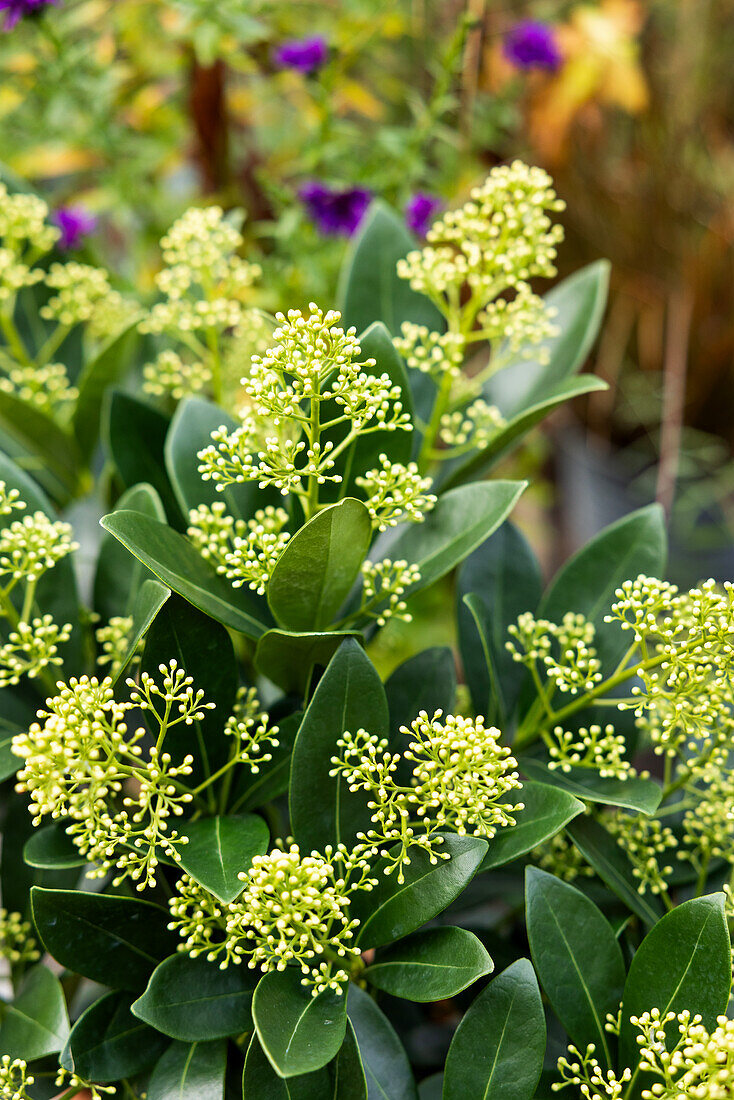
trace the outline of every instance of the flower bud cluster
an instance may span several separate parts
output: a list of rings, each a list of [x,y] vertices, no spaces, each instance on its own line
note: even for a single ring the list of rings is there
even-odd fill
[[[545,870],[566,882],[572,883],[581,877],[594,877],[595,871],[565,832],[559,832],[532,850],[531,855],[533,864]]]
[[[516,355],[534,359],[542,365],[546,365],[550,358],[549,348],[537,346],[558,335],[561,329],[554,321],[558,311],[546,305],[543,299],[531,291],[529,285],[518,285],[516,295],[512,299],[498,298],[481,310],[477,319],[485,339],[497,349],[501,347],[503,356]]]
[[[12,1059],[8,1054],[2,1054],[0,1058],[0,1096],[5,1100],[31,1100],[31,1096],[27,1091],[34,1083],[34,1077],[28,1073],[27,1063],[21,1059]]]
[[[240,687],[232,712],[225,725],[225,734],[236,740],[235,760],[240,764],[248,766],[251,774],[258,774],[261,765],[273,759],[271,750],[279,746],[277,725],[271,725],[268,713],[263,711],[258,700],[256,689]]]
[[[0,577],[10,577],[12,581],[37,581],[49,569],[79,546],[72,539],[71,525],[61,521],[51,521],[44,512],[38,510],[0,530]]]
[[[8,961],[11,965],[35,962],[40,958],[40,952],[36,942],[32,935],[32,926],[30,921],[24,920],[21,913],[15,912],[8,912],[5,908],[0,908],[0,958]]]
[[[609,816],[607,826],[628,857],[632,867],[632,874],[638,881],[637,892],[643,896],[648,890],[655,895],[664,894],[668,888],[668,881],[673,872],[673,865],[664,862],[678,846],[678,842],[670,827],[662,824],[658,819],[646,815],[620,812]]]
[[[78,396],[78,390],[70,384],[66,368],[62,363],[49,363],[43,366],[19,364],[8,369],[7,376],[0,378],[0,390],[13,395],[22,401],[52,415],[64,410],[75,402]]]
[[[458,379],[466,352],[466,339],[463,334],[451,331],[441,333],[431,330],[426,326],[404,321],[401,326],[401,336],[394,339],[394,344],[409,368],[416,369],[439,380],[448,374]]]
[[[512,639],[505,644],[515,661],[522,663],[537,672],[537,663],[544,667],[544,671],[554,688],[573,695],[583,691],[589,691],[602,680],[601,665],[594,646],[595,628],[583,615],[568,611],[559,625],[544,619],[536,619],[529,611],[519,616],[516,624],[511,624],[508,629]]]
[[[60,666],[64,662],[59,655],[59,646],[70,640],[72,628],[69,622],[60,627],[54,622],[50,613],[33,618],[30,622],[20,621],[9,633],[7,641],[0,645],[0,688],[17,685],[24,675],[34,680],[49,665]]]
[[[132,616],[113,616],[106,625],[99,627],[95,630],[95,636],[101,651],[96,661],[99,667],[110,666],[110,676],[115,679],[126,659],[133,632],[134,621]]]
[[[365,503],[375,528],[380,531],[404,522],[420,523],[435,504],[438,498],[429,492],[432,486],[432,478],[420,476],[416,462],[406,464],[392,462],[385,453],[379,455],[379,466],[356,478],[355,483],[365,493]]]
[[[90,320],[94,315],[97,305],[109,295],[111,290],[107,274],[100,269],[74,261],[63,264],[54,262],[50,268],[45,280],[48,287],[57,291],[40,310],[41,316],[48,320],[54,320],[67,327]]]
[[[187,533],[189,538],[205,559],[213,564],[219,574],[225,576],[235,588],[245,585],[260,594],[264,594],[275,565],[291,536],[284,529],[290,518],[284,509],[271,506],[257,510],[250,520],[236,519],[229,514],[223,501],[216,501],[210,506],[202,505],[190,511]]]
[[[468,451],[476,448],[484,449],[498,432],[506,426],[506,421],[496,406],[490,405],[482,398],[476,398],[468,407],[443,414],[441,418],[438,434],[438,442],[449,451]]]
[[[143,391],[154,396],[168,396],[177,401],[187,396],[199,394],[208,390],[212,381],[212,371],[208,365],[200,361],[184,361],[178,353],[170,349],[160,351],[155,360],[144,365],[143,370]]]
[[[117,1096],[117,1088],[113,1085],[103,1085],[89,1082],[75,1072],[60,1068],[55,1080],[55,1087],[64,1089],[64,1095],[72,1096],[83,1090],[86,1100],[103,1100],[104,1095]]]
[[[631,1022],[640,1032],[637,1039],[640,1049],[640,1069],[659,1078],[651,1088],[642,1090],[642,1100],[678,1100],[682,1097],[692,1100],[724,1100],[731,1095],[731,1087],[734,1080],[734,1022],[723,1015],[718,1017],[716,1028],[710,1032],[703,1024],[700,1015],[693,1016],[689,1011],[662,1013],[655,1008],[637,1017],[630,1017]],[[668,1036],[673,1023],[677,1025],[679,1036],[677,1043],[671,1048]]]
[[[577,1086],[584,1100],[621,1100],[632,1077],[632,1071],[626,1067],[619,1076],[612,1070],[604,1070],[594,1055],[596,1048],[594,1043],[587,1045],[584,1055],[572,1044],[568,1049],[571,1060],[562,1055],[558,1060],[557,1066],[561,1080],[552,1084],[552,1091],[558,1091],[570,1085]]]
[[[593,724],[588,727],[581,727],[575,731],[564,730],[560,725],[553,729],[553,741],[549,745],[549,768],[569,772],[572,767],[584,767],[593,769],[603,778],[625,779],[634,775],[635,771],[631,764],[625,757],[627,749],[624,737],[615,733],[613,725],[607,724],[603,727],[597,724]]]
[[[409,622],[413,619],[407,608],[407,604],[403,598],[407,590],[420,580],[420,569],[404,560],[385,559],[376,563],[365,561],[361,568],[363,582],[362,603],[359,614],[374,618],[379,626],[384,626],[389,619],[398,619]]]

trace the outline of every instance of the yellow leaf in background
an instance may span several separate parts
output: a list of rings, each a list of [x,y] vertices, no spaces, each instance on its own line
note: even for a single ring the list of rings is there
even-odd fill
[[[92,151],[58,145],[42,145],[9,160],[13,170],[26,178],[45,179],[71,174],[97,166],[101,163],[99,157]]]
[[[0,118],[11,114],[24,101],[24,97],[21,92],[6,86],[0,86]]]
[[[354,111],[374,121],[379,120],[384,114],[384,105],[365,86],[354,80],[345,80],[336,91],[336,107],[339,112]]]
[[[26,52],[21,52],[7,59],[3,64],[3,68],[5,73],[16,75],[24,75],[33,72],[37,66],[37,61],[33,54]]]

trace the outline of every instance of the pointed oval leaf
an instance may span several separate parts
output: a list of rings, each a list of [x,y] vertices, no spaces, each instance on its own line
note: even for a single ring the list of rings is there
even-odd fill
[[[129,488],[141,482],[149,483],[154,487],[163,503],[169,521],[179,529],[184,525],[184,519],[166,473],[164,458],[164,444],[170,421],[169,417],[147,401],[120,390],[114,390],[108,395],[104,430],[106,446],[125,487]]]
[[[576,888],[537,868],[528,867],[526,873],[526,921],[533,963],[546,993],[558,1017],[574,1044],[583,1051],[590,1042],[595,1045],[597,1058],[603,1066],[611,1066],[611,1044],[604,1025],[607,1013],[616,1013],[624,984],[625,970],[621,949],[613,930],[597,906]]]
[[[639,879],[635,878],[631,864],[625,852],[616,839],[597,821],[590,817],[583,817],[570,823],[567,830],[572,841],[607,886],[637,915],[648,925],[652,926],[663,916],[664,910],[661,900],[653,894],[639,894]]]
[[[135,601],[132,614],[132,630],[126,653],[112,678],[114,684],[125,675],[131,661],[136,654],[139,646],[159,612],[171,596],[171,590],[154,578],[150,577],[142,582]]]
[[[65,831],[69,822],[56,821],[35,830],[24,846],[23,857],[28,865],[36,868],[53,870],[85,866],[86,861]]]
[[[69,1022],[63,990],[57,977],[43,965],[37,964],[26,974],[13,1001],[5,1007],[5,1012],[0,1030],[0,1050],[12,1059],[19,1058],[29,1062],[62,1051],[69,1034]]]
[[[224,904],[232,902],[243,890],[244,884],[238,877],[239,873],[248,871],[255,855],[264,854],[268,849],[270,838],[269,830],[263,818],[254,814],[238,815],[195,820],[178,827],[178,833],[188,838],[188,842],[179,848],[178,861],[185,871]]]
[[[448,647],[431,647],[406,660],[396,668],[384,684],[390,712],[390,728],[393,735],[403,726],[408,727],[423,709],[431,716],[437,709],[450,713],[454,702],[456,690],[456,667],[453,651]]]
[[[227,1043],[222,1040],[210,1042],[198,1042],[191,1044],[180,1042],[173,1042],[157,1063],[152,1073],[147,1090],[147,1100],[223,1100],[227,1060]]]
[[[72,418],[72,428],[81,453],[88,464],[91,459],[99,437],[102,410],[107,389],[121,381],[131,364],[132,351],[138,338],[136,327],[142,316],[133,319],[101,348],[97,355],[85,364],[76,383],[78,394]]]
[[[530,757],[521,756],[519,760],[520,771],[532,779],[568,792],[580,800],[632,809],[648,815],[653,814],[661,803],[662,789],[658,783],[637,777],[618,779],[602,777],[590,769],[572,767],[567,773],[557,769],[551,769],[541,761]]]
[[[685,1009],[702,1016],[704,1027],[713,1028],[718,1015],[725,1013],[731,986],[731,965],[730,942],[724,907],[724,893],[717,893],[685,902],[666,914],[649,932],[633,957],[622,998],[622,1028],[620,1034],[620,1055],[622,1064],[634,1068],[637,1064],[637,1031],[630,1022],[630,1015],[638,1016],[656,1006],[663,1015],[669,1011],[677,1013]],[[675,1022],[668,1033],[678,1038]]]
[[[242,1033],[251,1027],[251,1001],[260,974],[245,966],[230,966],[224,971],[204,957],[193,958],[183,953],[177,953],[167,959],[155,969],[144,993],[132,1006],[133,1015],[174,1039],[192,1042],[218,1039]]]
[[[546,1043],[546,1025],[538,982],[528,959],[520,959],[496,977],[475,1000],[457,1028],[447,1056],[443,1087],[443,1100],[467,1100],[471,1096],[485,1100],[530,1100],[534,1095],[543,1065]]]
[[[283,971],[272,971],[264,975],[255,991],[252,1009],[255,1026],[260,1044],[279,1077],[287,1078],[316,1070],[327,1064],[339,1051],[346,1032],[346,997],[329,990],[313,997],[310,989],[303,985],[300,969],[290,967]]]
[[[347,498],[337,504],[328,506],[318,513],[293,535],[277,561],[269,582],[267,592],[268,603],[275,619],[281,627],[294,631],[322,630],[332,622],[353,586],[368,550],[372,535],[371,519],[364,504],[354,498]]]
[[[373,869],[378,885],[370,892],[362,892],[356,895],[350,911],[360,922],[355,942],[362,950],[383,945],[407,935],[441,912],[456,899],[477,871],[487,850],[487,842],[479,838],[448,833],[441,833],[444,839],[440,849],[451,857],[432,863],[427,853],[419,849],[411,855],[411,862],[405,869],[403,883],[399,883],[396,873],[384,874],[386,867],[390,865],[386,858],[377,861]]]
[[[296,840],[303,850],[322,849],[328,844],[353,843],[357,833],[369,824],[370,816],[364,792],[350,792],[343,778],[329,774],[333,767],[330,759],[339,752],[336,742],[344,732],[364,728],[380,737],[387,736],[389,721],[387,702],[380,678],[370,660],[356,640],[346,639],[330,662],[307,709],[295,741],[291,770],[290,803],[291,827]]]
[[[112,992],[95,1001],[79,1018],[72,1028],[67,1045],[62,1054],[60,1061],[64,1068],[73,1070],[83,1079],[103,1084],[135,1076],[154,1064],[168,1044],[170,1040],[130,1014],[130,994]]]
[[[114,616],[126,616],[132,613],[140,589],[145,579],[152,578],[151,572],[109,533],[105,532],[101,538],[94,583],[94,607],[106,622]],[[158,494],[151,485],[140,483],[125,491],[116,504],[117,510],[139,512],[165,524],[165,510]]]
[[[379,952],[375,960],[364,972],[364,978],[374,986],[394,996],[417,1002],[430,1002],[453,997],[493,969],[493,962],[480,940],[472,933],[462,928],[446,927],[421,931]]]
[[[100,521],[103,528],[111,534],[166,585],[200,610],[220,622],[253,638],[258,638],[267,627],[258,617],[260,610],[242,589],[235,590],[205,561],[185,537],[158,520],[127,510],[122,510],[107,515]]]
[[[242,1081],[242,1095],[244,1100],[290,1100],[332,1100],[330,1068],[324,1067],[309,1073],[284,1079],[277,1074],[264,1052],[255,1033],[247,1049]]]
[[[312,632],[301,633],[269,629],[258,641],[255,656],[255,664],[259,672],[287,693],[306,695],[315,667],[325,668],[344,640],[350,638],[361,639],[361,634],[352,631]]]
[[[407,1055],[399,1038],[390,1022],[372,998],[354,983],[350,983],[347,999],[348,1015],[354,1030],[367,1084],[367,1097],[376,1100],[417,1100],[416,1085]]]
[[[114,989],[137,990],[144,988],[152,971],[158,962],[176,950],[179,941],[175,934],[168,930],[169,914],[163,909],[146,901],[116,896],[34,887],[31,894],[33,918],[44,947],[57,962],[70,970]]]
[[[584,811],[584,803],[561,789],[544,784],[529,781],[524,782],[520,793],[524,808],[515,814],[516,824],[502,829],[490,840],[488,850],[479,870],[484,871],[507,864],[531,851],[539,844],[555,835],[571,821]]]

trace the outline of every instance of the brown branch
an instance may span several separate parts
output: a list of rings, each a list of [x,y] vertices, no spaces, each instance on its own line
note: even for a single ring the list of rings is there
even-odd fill
[[[673,504],[678,473],[685,398],[689,347],[694,301],[694,296],[691,288],[683,284],[670,293],[666,322],[666,343],[663,370],[663,399],[661,419],[660,451],[657,482],[656,497],[669,517]]]

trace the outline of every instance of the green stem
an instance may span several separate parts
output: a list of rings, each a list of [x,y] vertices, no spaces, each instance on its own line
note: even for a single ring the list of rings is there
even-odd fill
[[[33,362],[28,352],[9,311],[2,311],[0,314],[0,325],[7,341],[8,345],[20,363],[26,366],[33,366]]]
[[[320,399],[317,394],[310,400],[310,419],[308,432],[310,449],[313,449],[320,440],[321,429],[320,424]],[[312,474],[309,479],[309,487],[306,502],[305,517],[307,521],[314,516],[318,510],[319,483],[316,475]]]
[[[66,325],[58,324],[56,328],[41,347],[36,356],[36,363],[38,367],[42,367],[46,365],[54,354],[70,331],[70,326]]]

